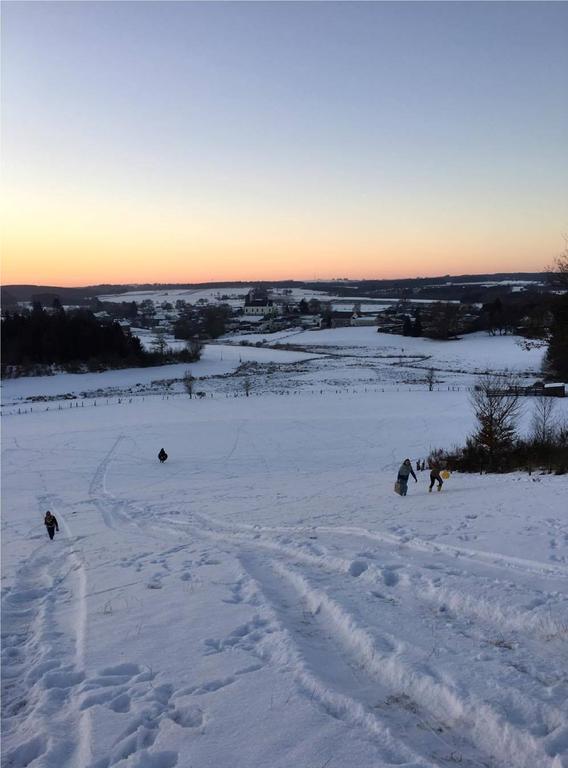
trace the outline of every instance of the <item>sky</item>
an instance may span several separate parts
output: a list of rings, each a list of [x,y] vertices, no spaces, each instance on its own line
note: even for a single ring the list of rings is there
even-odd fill
[[[1,6],[2,208],[2,284],[25,283],[60,285],[352,277],[385,278],[543,269],[560,253],[568,223],[568,4],[551,2],[9,2]]]

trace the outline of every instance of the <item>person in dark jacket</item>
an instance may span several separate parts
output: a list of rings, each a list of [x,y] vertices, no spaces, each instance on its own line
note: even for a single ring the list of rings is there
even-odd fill
[[[158,456],[160,463],[164,463],[167,460],[168,456],[164,449],[162,447],[159,452]]]
[[[435,466],[430,466],[430,479],[429,492],[433,492],[432,491],[435,482],[438,482],[438,489],[437,487],[438,492],[442,490],[443,480],[440,473],[440,469]]]
[[[410,459],[406,458],[402,464],[399,469],[397,479],[400,485],[400,496],[407,496],[408,480],[411,474],[417,483],[417,478],[412,468],[412,465]]]
[[[47,511],[44,518],[44,523],[47,529],[50,540],[53,540],[55,531],[59,532],[58,522],[55,516],[49,511]]]

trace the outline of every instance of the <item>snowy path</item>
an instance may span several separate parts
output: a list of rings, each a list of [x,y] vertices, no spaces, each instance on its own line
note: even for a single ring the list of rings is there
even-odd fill
[[[87,627],[86,574],[79,543],[73,538],[67,523],[51,497],[41,496],[42,506],[50,507],[58,518],[61,532],[65,537],[62,554],[49,540],[37,547],[17,573],[14,585],[3,598],[2,607],[2,708],[5,737],[8,741],[16,730],[19,739],[26,735],[16,748],[7,753],[7,765],[23,767],[40,758],[48,765],[84,765],[86,744],[89,738],[89,723],[76,709],[76,688],[84,679],[84,662]]]

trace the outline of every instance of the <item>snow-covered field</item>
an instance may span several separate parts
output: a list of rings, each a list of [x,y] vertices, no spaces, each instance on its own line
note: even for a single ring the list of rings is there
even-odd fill
[[[173,378],[171,368],[4,381],[2,460],[2,765],[11,768],[268,768],[381,768],[387,767],[558,768],[568,767],[568,477],[452,475],[441,493],[428,494],[426,472],[402,499],[392,492],[400,460],[426,457],[430,448],[460,443],[473,426],[464,381],[485,366],[537,372],[542,352],[525,352],[511,339],[480,337],[446,345],[380,335],[370,328],[299,334],[281,341],[299,344],[305,352],[211,345],[193,371],[210,397],[191,400],[185,395],[112,398],[102,407],[47,408],[44,402],[18,415],[14,405],[35,393],[90,393],[128,390],[157,376]],[[403,385],[415,363],[398,355],[426,356],[445,383],[431,393],[422,385]],[[51,543],[41,522],[47,508],[59,518],[60,532]],[[244,362],[256,396],[243,397],[240,374]],[[156,459],[162,445],[170,455],[163,466]],[[567,401],[558,401],[559,416],[568,416]]]
[[[133,290],[117,294],[98,295],[99,300],[117,303],[122,302],[136,302],[151,301],[158,306],[166,302],[173,304],[179,300],[194,305],[199,302],[227,304],[234,308],[243,308],[246,295],[253,285],[236,287],[230,286],[218,286],[212,288]],[[343,296],[321,291],[293,287],[286,292],[282,289],[272,289],[271,294],[297,302],[303,299],[308,301],[313,298],[325,302],[332,302],[332,309],[343,310],[351,309],[355,303],[360,304],[363,312],[381,311],[399,302],[398,297],[375,299],[361,295]],[[433,301],[429,299],[409,299],[409,303],[420,304],[428,304]],[[460,303],[453,300],[448,303]]]
[[[215,288],[193,289],[183,289],[133,290],[118,294],[101,295],[97,297],[102,301],[115,302],[129,302],[134,301],[138,303],[149,300],[156,304],[167,302],[174,304],[179,300],[194,304],[201,300],[211,303],[221,302],[230,304],[234,302],[240,307],[244,302],[244,298],[252,286],[230,287],[220,286]]]
[[[440,341],[423,338],[404,337],[399,335],[377,332],[376,327],[347,327],[337,329],[306,331],[300,330],[284,331],[272,334],[242,334],[231,337],[237,343],[243,340],[253,344],[264,340],[267,345],[287,344],[313,351],[328,350],[362,357],[393,356],[412,363],[411,358],[422,359],[429,367],[454,373],[465,372],[506,371],[538,375],[542,361],[542,349],[525,350],[522,346],[522,339],[515,336],[489,336],[483,332],[465,335],[458,340]]]
[[[181,289],[133,290],[118,294],[99,295],[100,301],[119,302],[129,302],[134,301],[138,303],[149,300],[158,305],[167,302],[174,304],[178,299],[194,305],[199,302],[216,303],[225,303],[235,307],[242,307],[246,296],[253,286],[249,285],[241,286],[218,286],[211,288],[201,288]],[[339,298],[321,291],[315,291],[294,287],[285,295],[282,290],[274,290],[273,292],[297,301],[313,298],[323,299]],[[359,301],[359,297],[354,297],[352,301]]]
[[[208,389],[212,388],[218,378],[226,377],[233,373],[244,363],[257,363],[261,365],[290,365],[314,359],[315,355],[299,351],[276,350],[269,348],[245,347],[222,344],[205,346],[200,360],[195,363],[182,363],[169,365],[81,374],[58,374],[51,376],[25,377],[2,381],[2,404],[5,412],[14,411],[14,406],[36,398],[44,397],[48,399],[62,397],[66,395],[87,399],[125,394],[144,394],[148,390],[166,391],[166,383],[177,380],[177,391],[183,391],[180,381],[186,371],[190,371],[196,378],[205,382]]]

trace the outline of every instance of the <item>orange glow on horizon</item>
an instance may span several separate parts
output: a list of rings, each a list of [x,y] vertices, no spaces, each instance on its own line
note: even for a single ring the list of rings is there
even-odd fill
[[[314,248],[308,252],[289,255],[276,248],[268,258],[269,249],[254,253],[247,251],[248,258],[243,265],[243,252],[237,249],[230,253],[222,253],[211,249],[204,255],[186,253],[164,258],[162,250],[145,245],[115,252],[105,251],[106,266],[101,266],[101,258],[96,246],[71,248],[64,252],[58,248],[49,255],[44,252],[34,258],[3,257],[1,284],[31,284],[67,287],[107,284],[242,282],[297,280],[301,281],[322,280],[345,277],[351,279],[397,279],[467,274],[490,274],[494,272],[542,272],[551,259],[531,259],[531,254],[527,253],[521,267],[518,249],[506,259],[502,254],[497,267],[495,256],[490,252],[485,255],[469,254],[467,258],[456,259],[453,254],[438,255],[435,261],[424,251],[410,257],[406,251],[396,252],[392,250],[388,255],[356,254],[341,251],[320,253]],[[76,256],[79,251],[82,255],[80,263]]]
[[[113,199],[109,197],[72,195],[69,189],[58,193],[44,187],[19,188],[5,205],[1,274],[3,284],[29,284],[67,286],[103,284],[182,283],[332,279],[339,276],[354,279],[397,279],[446,275],[544,270],[559,250],[555,234],[547,240],[542,225],[518,231],[507,221],[486,221],[485,228],[471,224],[459,210],[452,214],[434,209],[415,216],[415,227],[409,230],[400,211],[386,209],[382,216],[348,207],[330,219],[320,213],[315,219],[303,208],[297,211],[259,210],[245,202],[238,208],[226,203],[217,207],[209,200],[185,206],[177,199],[158,207],[152,199]]]

